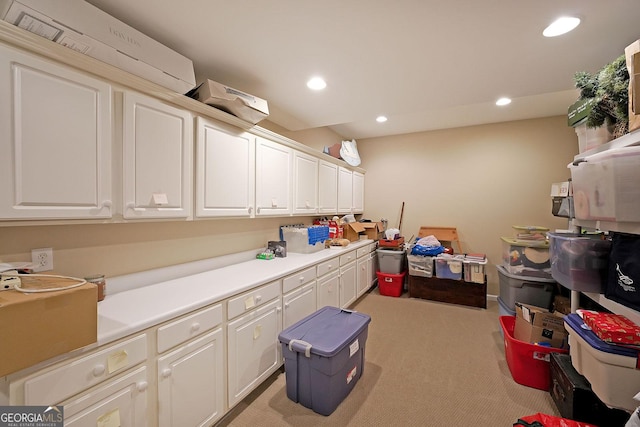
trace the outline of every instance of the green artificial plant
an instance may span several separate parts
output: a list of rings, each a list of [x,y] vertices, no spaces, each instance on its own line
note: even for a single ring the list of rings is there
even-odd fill
[[[628,98],[629,77],[624,54],[611,63],[603,67],[598,73],[593,75],[583,71],[575,73],[574,77],[575,85],[580,91],[580,100],[593,98],[595,102],[587,117],[587,127],[593,128],[605,125],[612,127],[613,136],[617,138],[628,132]]]

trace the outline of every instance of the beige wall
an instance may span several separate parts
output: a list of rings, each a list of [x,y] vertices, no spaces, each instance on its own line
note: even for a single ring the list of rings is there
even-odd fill
[[[464,251],[486,252],[492,265],[500,262],[500,236],[511,235],[513,224],[542,225],[552,228],[565,227],[567,221],[550,215],[550,183],[568,179],[566,166],[577,152],[577,139],[572,129],[567,127],[565,117],[549,118],[363,140],[357,141],[363,168],[367,169],[365,191],[365,217],[373,219],[387,218],[394,227],[398,224],[401,205],[404,200],[403,234],[408,238],[423,225],[456,226],[459,230]],[[29,260],[32,248],[53,247],[55,272],[79,277],[100,272],[108,277],[259,248],[278,237],[278,225],[302,222],[309,224],[312,218],[244,219],[138,223],[0,227],[0,262]],[[340,141],[341,137],[328,129],[318,129],[302,132],[281,132],[270,129],[317,149]],[[489,269],[489,294],[499,294],[495,267]]]
[[[545,226],[551,229],[567,227],[567,220],[551,216],[550,186],[552,182],[566,181],[570,176],[567,165],[578,151],[577,137],[573,129],[567,126],[565,116],[445,130],[360,140],[358,146],[363,168],[367,170],[365,182],[365,216],[373,220],[389,219],[389,226],[398,227],[403,201],[405,205],[401,232],[407,239],[417,233],[421,225],[457,227],[464,252],[483,252],[488,254],[488,294],[499,295],[498,277],[495,266],[501,262],[501,236],[513,236],[512,225],[534,225]]]

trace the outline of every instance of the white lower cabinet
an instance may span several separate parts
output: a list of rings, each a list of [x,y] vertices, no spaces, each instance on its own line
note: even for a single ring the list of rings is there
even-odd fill
[[[224,415],[223,338],[222,328],[218,328],[213,332],[207,334],[163,356],[158,358],[158,425],[162,427],[181,426],[187,427],[194,426],[209,426]]]
[[[371,253],[374,243],[363,247],[357,250],[357,296],[359,297],[372,287],[375,282],[376,274],[374,262],[375,258],[375,252]]]
[[[283,329],[285,329],[312,313],[316,311],[316,281],[314,280],[313,282],[302,286],[295,290],[283,296]]]
[[[260,294],[240,297],[245,307],[251,307],[250,311],[229,322],[227,327],[228,343],[227,355],[228,371],[228,403],[229,409],[242,400],[245,396],[270,375],[282,364],[282,359],[278,336],[282,329],[281,298],[277,298],[256,307],[256,299]],[[276,285],[280,287],[280,281]]]
[[[130,373],[117,379],[108,382],[76,398],[61,402],[64,408],[65,426],[70,427],[120,426],[129,427],[148,426],[147,407],[148,382],[147,377],[147,366],[142,366]]]
[[[349,306],[357,299],[357,290],[356,251],[354,250],[340,256],[340,307],[344,308]]]
[[[340,307],[340,289],[339,291],[340,281],[339,270],[328,274],[317,281],[317,309],[327,306]]]

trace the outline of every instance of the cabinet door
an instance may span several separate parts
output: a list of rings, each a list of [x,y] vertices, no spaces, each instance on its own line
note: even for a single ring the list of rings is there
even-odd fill
[[[352,213],[353,195],[353,174],[351,170],[339,166],[338,173],[338,213]]]
[[[224,414],[224,381],[223,338],[222,329],[218,329],[185,345],[170,353],[158,358],[158,416],[159,426],[209,426]]]
[[[218,124],[198,116],[197,122],[196,157],[196,217],[252,217],[254,213],[255,185],[255,136],[226,125]]]
[[[335,214],[338,210],[338,165],[324,161],[320,161],[319,163],[318,196],[318,213],[323,214]]]
[[[291,206],[292,149],[288,147],[257,136],[256,145],[256,216],[279,215],[290,215],[292,211]]]
[[[64,425],[68,427],[88,427],[116,425],[126,427],[149,426],[147,414],[147,395],[148,383],[146,367],[142,366],[129,374],[104,384],[80,396],[61,403],[64,407],[65,420]]]
[[[371,253],[370,258],[370,286],[374,286],[377,280],[378,263],[377,254],[375,251]]]
[[[356,266],[356,262],[353,262],[340,269],[340,307],[345,308],[349,307],[357,298]]]
[[[294,168],[293,179],[294,198],[293,203],[293,214],[305,214],[310,215],[318,213],[317,207],[318,201],[318,159],[312,156],[294,150],[293,155]]]
[[[313,282],[305,285],[291,292],[283,297],[283,330],[300,320],[316,311],[316,283],[314,280]]]
[[[191,115],[188,111],[172,107],[157,100],[134,92],[123,92],[123,181],[124,201],[123,217],[128,219],[143,218],[191,218],[192,182],[193,122]]]
[[[353,172],[352,177],[352,183],[353,195],[352,193],[353,201],[353,213],[364,213],[364,174],[357,172]]]
[[[111,154],[112,146],[112,97],[110,85],[68,68],[0,45],[0,158],[0,219],[73,219],[110,218],[112,214]]]
[[[317,309],[327,306],[340,307],[340,280],[339,271],[336,271],[327,275],[318,280],[317,285]]]
[[[371,276],[370,272],[371,266],[371,259],[369,254],[357,259],[357,295],[358,297],[365,293],[369,289],[371,285]]]
[[[280,298],[269,303],[232,321],[228,325],[228,404],[230,408],[235,405],[282,364],[281,350],[278,341],[278,335],[282,329]]]

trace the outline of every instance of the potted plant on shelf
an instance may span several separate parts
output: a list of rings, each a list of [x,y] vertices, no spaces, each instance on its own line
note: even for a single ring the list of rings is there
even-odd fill
[[[598,128],[605,125],[611,128],[614,139],[628,133],[628,101],[629,75],[627,70],[625,56],[621,55],[617,59],[603,67],[599,72],[593,75],[584,71],[575,73],[574,78],[575,85],[580,91],[579,100],[593,99],[591,109],[586,118],[586,124],[588,128]]]

